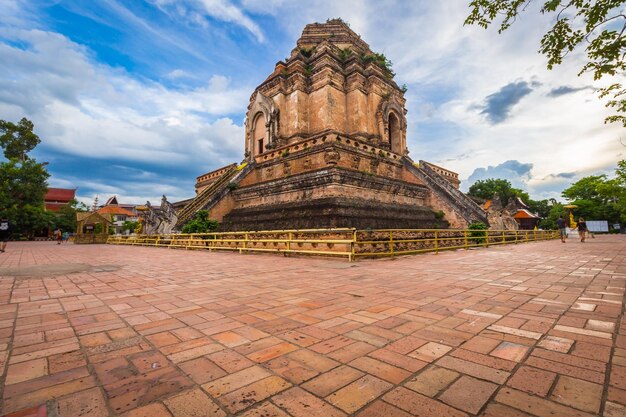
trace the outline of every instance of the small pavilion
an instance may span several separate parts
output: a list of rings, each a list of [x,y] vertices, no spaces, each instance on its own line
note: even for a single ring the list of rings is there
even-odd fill
[[[77,231],[74,239],[74,243],[79,244],[89,244],[106,243],[108,236],[109,226],[111,222],[110,218],[97,212],[77,212]]]

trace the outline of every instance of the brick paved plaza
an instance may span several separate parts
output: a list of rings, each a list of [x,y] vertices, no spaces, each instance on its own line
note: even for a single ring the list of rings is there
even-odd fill
[[[351,263],[344,260],[218,253],[102,245],[82,246],[47,243],[10,243],[7,252],[0,255],[0,345],[2,365],[2,414],[14,417],[189,416],[353,416],[366,417],[451,416],[626,416],[626,323],[623,318],[624,289],[626,281],[626,237],[612,235],[589,239],[587,243],[554,241]]]

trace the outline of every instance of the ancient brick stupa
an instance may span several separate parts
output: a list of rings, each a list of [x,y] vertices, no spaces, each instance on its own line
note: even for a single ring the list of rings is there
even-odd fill
[[[367,228],[405,228],[464,227],[473,220],[486,221],[482,209],[458,190],[459,181],[456,173],[423,161],[416,163],[408,157],[406,142],[406,113],[404,92],[394,81],[394,75],[383,55],[374,53],[366,43],[339,18],[321,24],[317,23],[307,25],[288,59],[277,63],[274,72],[252,93],[245,121],[245,162],[238,166],[234,164],[197,177],[196,197],[178,213],[178,227],[182,226],[200,209],[210,209],[211,217],[220,221],[222,230],[263,230],[344,227]]]

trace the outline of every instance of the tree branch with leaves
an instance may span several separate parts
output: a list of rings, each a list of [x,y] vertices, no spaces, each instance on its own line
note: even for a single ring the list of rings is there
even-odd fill
[[[559,65],[568,54],[578,48],[584,48],[587,55],[587,61],[581,69],[578,75],[590,73],[596,81],[608,76],[622,78],[626,69],[626,21],[625,0],[599,0],[595,1],[575,0],[566,1],[550,0],[544,2],[540,12],[545,15],[552,14],[556,17],[552,28],[542,38],[539,51],[548,58],[547,68],[552,69],[555,65]],[[500,25],[498,33],[505,31],[513,24],[520,13],[525,13],[532,0],[472,0],[469,5],[471,12],[465,21],[466,25],[477,25],[486,29],[494,22],[499,21]],[[597,90],[599,98],[608,98],[606,106],[615,110],[616,114],[606,117],[605,123],[612,122],[622,123],[626,128],[626,90],[620,81]]]

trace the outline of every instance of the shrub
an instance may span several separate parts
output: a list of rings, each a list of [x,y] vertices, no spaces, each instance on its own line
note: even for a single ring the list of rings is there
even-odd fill
[[[488,226],[481,222],[474,222],[467,227],[470,231],[471,229],[470,236],[476,244],[483,244],[486,240]]]
[[[206,210],[200,210],[195,214],[194,218],[190,221],[182,228],[182,232],[187,234],[190,233],[208,233],[217,230],[219,223],[215,220],[209,219],[209,212]]]

